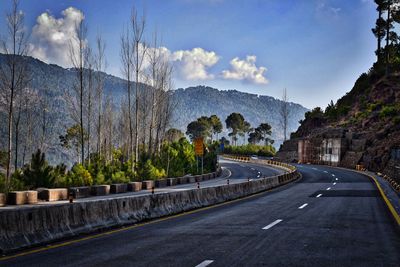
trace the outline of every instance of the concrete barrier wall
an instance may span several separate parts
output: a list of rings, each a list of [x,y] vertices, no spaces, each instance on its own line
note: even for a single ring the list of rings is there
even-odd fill
[[[39,191],[38,194],[39,199],[43,200],[44,201],[53,201],[64,200],[68,199],[68,189],[66,188],[56,188],[52,189],[44,189]]]
[[[212,205],[239,198],[270,189],[296,179],[299,175],[295,171],[285,176],[277,176],[240,183],[206,188],[156,194],[136,197],[132,196],[123,197],[116,199],[106,199],[94,201],[69,203],[41,206],[27,207],[22,209],[0,210],[0,250],[4,253],[34,245],[42,244],[68,237],[123,225],[136,223],[141,221],[174,214],[194,209]]]
[[[50,201],[67,200],[69,193],[75,198],[86,198],[92,196],[98,196],[112,194],[124,193],[128,191],[139,191],[143,189],[151,190],[154,185],[157,189],[158,188],[180,184],[194,183],[196,181],[201,181],[208,177],[212,177],[214,178],[219,175],[221,170],[220,169],[216,172],[202,175],[181,177],[177,178],[169,178],[140,182],[131,182],[127,184],[96,185],[89,187],[80,187],[62,188],[48,189],[44,188],[29,192],[30,197],[26,197],[27,191],[20,191],[10,192],[8,197],[9,201],[7,201],[7,198],[5,194],[0,194],[0,208],[8,203],[10,205],[17,205],[32,204],[37,202],[37,198],[43,201]],[[34,199],[34,195],[37,190],[38,197]]]

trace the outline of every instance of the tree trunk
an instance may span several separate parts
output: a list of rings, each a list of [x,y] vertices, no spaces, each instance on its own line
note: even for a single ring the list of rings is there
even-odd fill
[[[14,155],[15,153],[14,159],[15,161],[14,166],[16,170],[18,167],[18,154],[19,136],[19,130],[21,114],[21,108],[19,105],[18,109],[18,113],[15,124],[15,148]]]
[[[11,174],[11,170],[12,144],[12,134],[13,110],[13,106],[15,89],[14,85],[15,81],[15,41],[16,43],[15,36],[15,31],[14,33],[14,53],[12,56],[12,70],[11,79],[10,96],[10,100],[8,116],[8,145],[7,156],[6,185],[7,191],[9,190]]]
[[[88,164],[90,165],[91,160],[90,157],[90,149],[91,131],[91,117],[92,101],[91,97],[92,97],[91,93],[92,89],[92,71],[91,67],[89,67],[88,72],[89,72],[88,83],[88,109],[87,128],[87,138],[88,138],[87,142],[87,146]]]
[[[80,82],[80,129],[81,149],[81,163],[84,164],[85,155],[84,140],[84,130],[83,111],[83,90],[84,92],[83,82],[83,41],[81,37],[80,39],[80,49],[79,53],[80,59],[80,68],[79,72],[80,78],[79,76]]]
[[[377,23],[377,54],[377,59],[379,63],[381,56],[381,34],[380,36],[381,28],[380,23]],[[379,9],[378,21],[380,21],[382,17],[382,9],[380,6]]]
[[[386,69],[386,75],[390,74],[389,73],[389,45],[390,33],[390,29],[391,21],[390,23],[391,5],[389,1],[388,6],[387,14],[386,29],[386,44],[385,51]]]
[[[139,46],[139,41],[136,41],[135,45],[136,59],[136,66],[135,71],[136,75],[135,80],[135,150],[134,167],[136,168],[138,162],[139,152],[139,134],[138,136],[139,128],[139,78],[139,50],[138,52]]]

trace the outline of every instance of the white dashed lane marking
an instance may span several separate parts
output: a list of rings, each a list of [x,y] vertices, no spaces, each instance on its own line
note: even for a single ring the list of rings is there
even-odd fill
[[[308,205],[308,203],[306,203],[302,205],[297,209],[302,209]]]
[[[318,198],[322,196],[322,194],[319,194],[315,197]]]
[[[204,267],[209,265],[215,261],[213,260],[206,260],[197,265],[194,267]]]
[[[284,220],[280,219],[279,219],[262,228],[263,230],[267,230],[271,228]]]
[[[329,187],[325,190],[330,190],[332,188],[330,187]]]

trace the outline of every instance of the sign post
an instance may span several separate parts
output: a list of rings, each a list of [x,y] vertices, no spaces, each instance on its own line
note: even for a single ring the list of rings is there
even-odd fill
[[[196,138],[194,139],[195,153],[197,159],[199,155],[200,157],[201,155],[202,163],[202,169],[201,171],[203,176],[203,159],[204,151],[203,138],[201,137],[198,138]],[[198,167],[198,164],[197,165]]]

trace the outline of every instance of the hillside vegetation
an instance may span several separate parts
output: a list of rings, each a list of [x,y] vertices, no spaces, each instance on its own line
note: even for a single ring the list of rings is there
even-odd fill
[[[263,122],[268,122],[272,127],[272,138],[276,141],[275,145],[279,146],[283,138],[280,130],[280,116],[277,111],[282,101],[269,96],[264,96],[240,92],[235,90],[223,91],[214,88],[201,86],[179,89],[170,92],[174,109],[169,128],[176,128],[184,132],[190,122],[202,116],[208,116],[215,114],[224,119],[233,112],[238,112],[244,115],[252,125],[256,126]],[[65,98],[66,93],[72,90],[76,81],[76,70],[63,68],[53,64],[48,64],[31,57],[24,57],[23,59],[29,71],[31,79],[29,85],[35,95],[46,96],[48,108],[46,114],[46,129],[48,138],[44,141],[46,146],[41,146],[46,152],[47,159],[53,164],[63,162],[72,162],[73,156],[60,145],[59,135],[64,135],[68,127],[72,126],[73,122],[69,115],[68,105]],[[104,95],[109,96],[115,106],[119,107],[124,100],[126,93],[126,80],[101,72],[99,74],[104,81]],[[298,121],[303,118],[307,109],[298,104],[289,103],[289,109],[290,113],[288,127],[292,131],[298,127]],[[5,113],[0,112],[0,147],[6,147],[6,122]],[[0,54],[0,64],[5,64],[7,55]],[[224,129],[221,136],[228,136],[228,131]],[[150,89],[143,85],[138,89],[143,90]],[[39,109],[38,114],[43,115]],[[27,153],[28,158],[31,153]]]
[[[395,6],[393,1],[375,1],[377,5],[378,16],[376,26],[371,30],[377,39],[377,60],[368,72],[361,74],[350,91],[335,103],[332,100],[325,110],[317,107],[305,114],[305,118],[296,132],[292,133],[291,138],[305,138],[314,137],[335,129],[351,133],[354,138],[364,144],[361,151],[356,151],[361,155],[357,163],[362,165],[371,170],[383,172],[400,182],[400,152],[400,39],[396,31],[400,22],[400,10]],[[353,144],[348,144],[350,150]],[[294,147],[289,145],[285,147]]]

